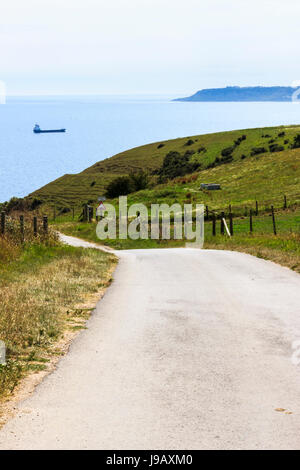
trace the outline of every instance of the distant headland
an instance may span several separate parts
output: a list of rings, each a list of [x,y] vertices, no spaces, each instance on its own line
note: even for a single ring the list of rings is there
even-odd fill
[[[271,87],[265,87],[261,86],[253,87],[247,87],[230,86],[223,88],[205,89],[198,91],[190,97],[178,98],[172,101],[216,102],[254,102],[261,101],[285,102],[292,101],[292,97],[297,88],[289,87],[281,87],[277,86]]]

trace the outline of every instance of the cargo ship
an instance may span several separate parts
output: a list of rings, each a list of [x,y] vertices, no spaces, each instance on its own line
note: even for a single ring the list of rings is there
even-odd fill
[[[33,130],[34,133],[59,133],[66,132],[66,129],[60,129],[46,130],[42,130],[38,124],[36,124]]]

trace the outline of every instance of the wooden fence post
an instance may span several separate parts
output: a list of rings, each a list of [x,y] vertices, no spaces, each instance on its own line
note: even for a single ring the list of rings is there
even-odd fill
[[[90,207],[88,204],[86,207],[86,220],[89,224],[91,221],[91,214]]]
[[[284,209],[287,209],[287,197],[288,196],[284,195]]]
[[[1,214],[1,234],[4,235],[5,233],[5,229],[6,215],[4,211],[2,211]]]
[[[223,212],[221,212],[221,218],[220,231],[223,236],[225,232],[224,220],[223,222],[223,220],[225,216],[225,213]]]
[[[43,230],[46,235],[48,232],[48,218],[47,216],[43,216]]]
[[[83,215],[83,219],[85,222],[89,222],[89,207],[86,203],[86,205],[84,205]]]
[[[213,213],[212,218],[212,235],[215,236],[216,236],[216,218],[215,213]]]
[[[230,233],[232,237],[233,235],[233,216],[231,211],[229,214],[230,228]]]
[[[271,207],[272,214],[273,230],[274,235],[277,235],[276,226],[275,217],[273,204]]]
[[[37,218],[35,215],[33,218],[33,228],[34,236],[37,236],[38,232],[38,229]]]
[[[256,216],[258,216],[258,201],[256,201]]]
[[[254,232],[253,231],[253,218],[252,209],[250,209],[250,233]]]
[[[20,215],[20,229],[21,237],[21,241],[24,242],[24,216],[22,215]]]

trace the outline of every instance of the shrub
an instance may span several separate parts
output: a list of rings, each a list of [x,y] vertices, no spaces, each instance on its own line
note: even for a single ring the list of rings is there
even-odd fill
[[[131,172],[129,176],[122,176],[115,179],[109,183],[106,189],[106,196],[110,198],[118,197],[122,195],[126,195],[136,191],[139,191],[147,188],[149,183],[149,177],[148,173],[143,171],[144,170],[139,170],[137,173]]]
[[[200,148],[199,146],[198,153],[203,153],[201,152],[206,153],[207,151],[207,149],[205,147],[201,146]]]
[[[42,201],[40,199],[36,198],[34,198],[31,203],[30,205],[30,209],[33,210],[37,209],[42,203]]]
[[[91,181],[90,187],[91,187],[95,186],[96,182],[94,180],[92,183]]]
[[[131,178],[128,176],[122,176],[115,179],[109,183],[106,189],[106,196],[111,199],[122,195],[126,195],[132,192],[133,192],[133,184]]]
[[[253,149],[252,147],[251,156],[252,156],[264,153],[266,153],[267,150],[263,147],[254,147]]]
[[[235,146],[236,146],[240,145],[242,141],[246,140],[246,135],[243,135],[240,137],[234,142]]]
[[[284,147],[277,144],[273,144],[269,146],[270,152],[274,153],[275,152],[279,152],[284,151]]]
[[[145,172],[142,170],[141,170],[136,173],[132,172],[130,174],[130,179],[131,179],[134,191],[137,191],[145,189],[148,187],[149,180],[149,176],[147,172]]]
[[[189,146],[194,144],[194,140],[190,139],[185,143],[185,146]]]
[[[194,153],[195,155],[195,151],[191,149],[189,150],[187,150],[184,155],[185,158],[188,158],[191,157]]]
[[[165,146],[165,144],[164,143],[160,143],[157,147],[157,149],[159,149]]]
[[[278,137],[284,137],[285,136],[285,132],[282,132],[278,134]]]
[[[196,171],[200,167],[200,163],[196,162],[190,162],[190,159],[194,152],[192,151],[188,151],[183,155],[176,151],[170,151],[165,157],[162,166],[159,171],[160,181],[164,178],[170,178],[172,179],[178,176],[183,176],[187,174]]]
[[[230,156],[233,152],[235,149],[235,147],[233,146],[229,147],[228,147],[224,149],[221,151],[221,155],[224,157]]]
[[[208,164],[206,168],[208,169],[213,168],[220,165],[229,163],[233,161],[233,156],[230,154],[225,156],[220,157],[216,157],[214,161],[212,163]]]
[[[300,148],[300,134],[298,134],[298,135],[294,137],[294,141],[291,145],[292,150],[293,149]]]
[[[233,156],[231,155],[225,155],[227,156],[222,156],[222,157],[220,160],[221,165],[223,163],[228,163],[232,161],[233,161]]]
[[[241,156],[241,160],[245,159],[246,157],[246,155],[242,154]]]

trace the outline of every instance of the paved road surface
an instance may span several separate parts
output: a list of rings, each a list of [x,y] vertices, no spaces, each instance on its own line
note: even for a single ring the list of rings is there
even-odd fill
[[[85,331],[75,339],[68,355],[61,360],[56,371],[46,378],[31,397],[19,405],[19,414],[0,431],[0,449],[255,449],[300,449],[300,367],[291,363],[291,342],[300,338],[300,276],[276,265],[244,254],[223,251],[183,249],[126,251],[119,253],[120,261],[113,284],[100,302]],[[282,408],[293,414],[278,412],[275,408]]]

